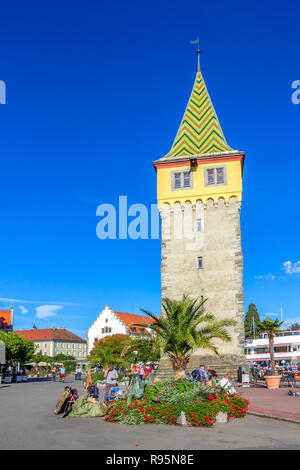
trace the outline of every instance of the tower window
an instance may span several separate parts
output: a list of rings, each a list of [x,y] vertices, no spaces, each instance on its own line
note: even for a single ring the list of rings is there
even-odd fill
[[[195,232],[202,232],[202,219],[196,219],[195,224]]]
[[[192,172],[190,171],[184,171],[180,172],[172,172],[171,177],[171,184],[172,190],[177,190],[188,189],[193,187]]]
[[[189,188],[191,185],[191,181],[190,172],[184,172],[183,175],[183,184],[184,188]]]
[[[198,257],[198,269],[203,269],[203,258],[202,257]]]
[[[210,168],[206,168],[205,171],[205,186],[212,186],[223,185],[227,184],[226,177],[226,167],[224,166],[216,166],[218,167]]]
[[[181,187],[181,173],[175,173],[174,176],[174,183],[175,189],[180,189]]]

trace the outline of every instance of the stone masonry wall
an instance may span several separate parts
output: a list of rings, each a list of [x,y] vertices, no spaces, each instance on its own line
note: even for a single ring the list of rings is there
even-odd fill
[[[172,206],[164,205],[160,210],[162,231],[161,254],[161,287],[162,297],[180,299],[184,293],[195,298],[207,298],[206,310],[215,315],[217,319],[234,318],[237,322],[236,326],[228,328],[232,338],[230,343],[216,341],[220,355],[220,358],[206,350],[198,350],[194,352],[189,364],[188,370],[193,370],[202,363],[208,368],[213,368],[222,375],[227,374],[236,379],[238,366],[246,366],[246,360],[244,354],[244,327],[243,318],[244,314],[243,301],[243,257],[241,249],[240,212],[241,203],[233,197],[227,202],[222,198],[215,202],[209,199],[205,205],[200,200],[194,205],[186,203],[183,207],[178,202]],[[171,375],[170,361],[165,358],[161,362],[158,373],[158,377]],[[194,231],[196,219],[201,220],[202,229],[199,233]],[[202,257],[203,263],[203,269],[198,269],[198,257]]]

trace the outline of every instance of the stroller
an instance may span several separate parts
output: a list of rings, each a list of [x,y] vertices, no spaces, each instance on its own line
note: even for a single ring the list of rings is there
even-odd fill
[[[120,388],[118,387],[112,387],[110,390],[110,394],[105,396],[104,397],[104,403],[107,404],[113,401],[117,398],[118,393],[120,390]]]

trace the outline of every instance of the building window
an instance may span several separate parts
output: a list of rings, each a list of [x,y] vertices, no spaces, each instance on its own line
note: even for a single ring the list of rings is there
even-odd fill
[[[216,166],[218,167],[210,168],[205,168],[205,180],[204,182],[205,186],[210,186],[225,185],[227,184],[226,167],[227,166]]]
[[[105,322],[108,323],[108,319],[106,317]]]
[[[183,171],[181,172],[172,172],[171,177],[171,189],[174,190],[178,190],[189,189],[193,187],[193,183],[192,172],[190,171]]]
[[[202,257],[198,257],[198,269],[203,269],[203,258]]]
[[[195,230],[193,231],[198,232],[202,232],[202,219],[196,219],[195,224]]]

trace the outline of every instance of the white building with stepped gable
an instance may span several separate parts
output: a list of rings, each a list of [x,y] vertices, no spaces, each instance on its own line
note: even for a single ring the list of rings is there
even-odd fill
[[[92,350],[95,342],[109,335],[122,334],[130,336],[145,336],[149,334],[150,330],[147,326],[153,322],[153,319],[148,316],[120,312],[112,310],[109,306],[105,306],[91,326],[87,331],[88,354]],[[143,327],[138,327],[134,324],[141,324],[146,325]]]

